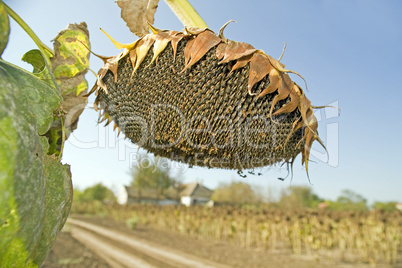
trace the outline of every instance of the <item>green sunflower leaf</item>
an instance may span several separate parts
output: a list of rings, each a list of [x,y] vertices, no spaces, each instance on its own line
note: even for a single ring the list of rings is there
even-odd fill
[[[9,23],[9,18],[7,13],[5,9],[2,1],[0,0],[0,57],[3,52],[8,42],[9,34],[10,30]]]
[[[71,205],[72,191],[70,175],[68,166],[64,166],[52,156],[48,156],[46,150],[48,146],[46,138],[39,136],[49,129],[53,121],[53,114],[61,105],[61,96],[53,88],[33,75],[0,59],[0,202],[0,261],[2,267],[38,267],[50,249],[59,231],[64,224]]]

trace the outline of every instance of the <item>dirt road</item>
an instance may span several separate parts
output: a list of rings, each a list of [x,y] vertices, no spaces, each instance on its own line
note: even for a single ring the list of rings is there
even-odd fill
[[[203,267],[266,268],[370,268],[370,264],[360,263],[346,263],[334,258],[323,255],[311,256],[305,255],[297,256],[288,251],[272,250],[263,250],[256,248],[244,248],[240,245],[221,241],[202,239],[186,234],[162,230],[140,225],[131,230],[124,221],[118,221],[105,217],[99,217],[79,215],[72,215],[65,227],[56,240],[53,248],[41,268],[103,268],[126,267]],[[402,266],[394,265],[378,265],[377,268],[398,268]]]
[[[214,267],[219,268],[228,268],[228,266],[201,258],[169,248],[132,236],[89,223],[74,219],[69,219],[68,223],[72,226],[71,233],[73,237],[84,245],[93,252],[105,260],[111,267],[139,267],[143,268],[166,267],[200,267],[210,268]]]

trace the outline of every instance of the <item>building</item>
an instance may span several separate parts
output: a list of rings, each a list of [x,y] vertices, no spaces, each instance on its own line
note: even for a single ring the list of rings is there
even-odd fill
[[[195,182],[193,183],[185,184],[181,185],[184,187],[180,190],[180,203],[186,206],[189,206],[199,204],[204,204],[208,203],[211,199],[211,198],[213,191],[202,185],[199,183]]]
[[[169,205],[180,204],[180,197],[176,190],[176,193],[169,189],[162,194],[158,193],[157,189],[146,189],[140,190],[137,188],[128,186],[124,186],[124,189],[119,193],[118,198],[118,202],[121,204],[152,204]]]
[[[210,201],[213,191],[202,185],[200,183],[194,182],[195,183],[182,184],[177,187],[168,189],[162,194],[158,193],[157,189],[148,189],[140,190],[137,188],[128,186],[124,186],[123,191],[119,194],[118,198],[119,204],[152,204],[167,205],[182,204],[188,206],[200,204],[205,204]]]

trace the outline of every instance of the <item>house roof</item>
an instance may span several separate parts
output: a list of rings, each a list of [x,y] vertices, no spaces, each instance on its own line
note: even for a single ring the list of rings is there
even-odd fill
[[[193,182],[193,183],[184,184],[180,185],[182,186],[182,189],[180,191],[180,196],[191,196],[195,190],[197,188],[198,184],[197,182]]]
[[[213,192],[213,191],[202,185],[197,182],[192,183],[184,184],[184,188],[181,192],[180,190],[180,196],[190,196],[195,197],[210,198]]]
[[[128,197],[138,199],[140,198],[145,199],[170,199],[177,200],[184,196],[203,197],[210,198],[213,191],[200,184],[197,181],[192,183],[182,184],[175,188],[170,188],[164,191],[164,195],[158,195],[157,189],[144,189],[140,192],[138,188],[127,186],[125,187]]]
[[[129,186],[125,186],[126,191],[129,198],[138,199],[166,199],[179,200],[180,198],[179,194],[173,190],[167,189],[162,195],[158,193],[157,189],[142,189],[141,191],[137,188]]]

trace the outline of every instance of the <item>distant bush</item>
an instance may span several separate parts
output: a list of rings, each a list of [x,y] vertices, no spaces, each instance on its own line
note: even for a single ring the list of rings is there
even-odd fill
[[[261,202],[261,199],[251,185],[243,182],[233,182],[229,184],[220,184],[217,189],[215,189],[211,199],[218,203],[237,204],[236,205],[256,204]]]
[[[375,202],[373,205],[373,209],[378,210],[389,212],[397,211],[398,210],[396,204],[398,203],[396,202]]]
[[[138,223],[139,223],[139,219],[140,220],[138,216],[134,216],[130,218],[129,218],[125,221],[127,226],[129,227],[127,228],[134,229],[136,228]]]
[[[364,197],[350,190],[343,190],[340,195],[337,199],[336,201],[330,201],[328,202],[329,204],[328,208],[331,210],[344,211],[368,211],[369,207],[368,209],[367,201]]]
[[[91,187],[87,188],[83,191],[82,192],[76,189],[74,189],[74,196],[73,198],[74,202],[87,202],[97,200],[97,201],[113,203],[116,202],[116,198],[113,192],[105,186],[104,186],[100,183],[97,184]]]

